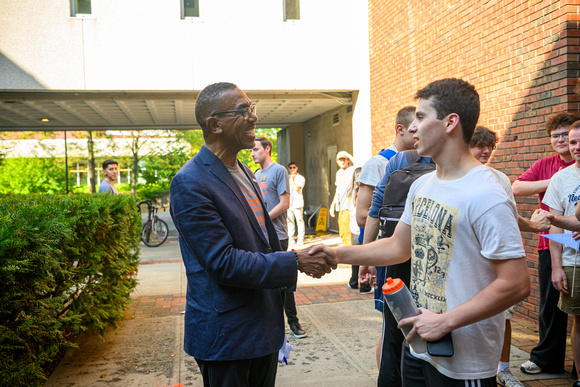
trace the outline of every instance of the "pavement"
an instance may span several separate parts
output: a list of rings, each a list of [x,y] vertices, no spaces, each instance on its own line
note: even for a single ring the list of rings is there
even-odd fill
[[[81,333],[77,339],[78,349],[73,350],[64,357],[49,378],[45,386],[110,386],[179,387],[183,386],[202,387],[203,383],[195,360],[183,351],[183,312],[185,308],[186,279],[175,228],[167,211],[158,215],[168,223],[170,230],[168,241],[154,249],[141,244],[140,255],[141,261],[137,277],[139,283],[132,295],[132,302],[116,330],[108,329],[102,342],[95,334]],[[378,372],[375,357],[375,348],[381,332],[382,317],[374,308],[373,295],[360,293],[347,287],[351,271],[350,266],[340,264],[338,269],[320,279],[314,279],[299,273],[296,301],[301,324],[308,334],[307,338],[295,339],[287,326],[288,338],[293,347],[288,364],[279,365],[276,386],[376,386]],[[517,318],[512,321],[512,340],[511,361],[512,371],[528,387],[571,385],[573,381],[568,373],[558,375],[548,374],[524,375],[518,370],[519,364],[526,360],[538,337],[537,325],[533,322]],[[305,247],[318,243],[339,247],[340,239],[335,233],[308,237],[305,241]],[[572,365],[572,354],[569,342],[565,368],[570,373]]]

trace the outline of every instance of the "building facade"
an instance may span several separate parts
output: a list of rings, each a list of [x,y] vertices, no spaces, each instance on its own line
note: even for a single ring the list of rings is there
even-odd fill
[[[370,100],[368,54],[368,23],[367,2],[359,0],[255,0],[249,3],[229,0],[127,0],[58,0],[47,2],[27,0],[4,0],[0,4],[0,130],[108,130],[163,129],[188,130],[198,128],[194,115],[195,97],[204,87],[214,82],[227,81],[235,83],[257,104],[260,127],[282,128],[281,137],[293,142],[282,146],[281,164],[291,159],[299,164],[308,181],[305,195],[308,207],[327,206],[332,198],[334,176],[327,171],[327,147],[334,144],[338,150],[346,150],[363,160],[370,157]],[[314,145],[308,136],[318,132],[329,133],[321,138],[334,142]],[[332,119],[337,113],[341,124],[336,125]]]

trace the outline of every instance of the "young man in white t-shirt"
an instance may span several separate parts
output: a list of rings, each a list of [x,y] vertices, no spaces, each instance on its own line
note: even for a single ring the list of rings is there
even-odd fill
[[[570,233],[574,230],[578,230],[577,221],[574,217],[580,197],[580,121],[576,121],[570,127],[568,138],[570,153],[575,160],[574,164],[563,169],[553,175],[545,195],[543,201],[550,209],[550,213],[562,220],[567,220],[562,217],[570,217],[570,226],[561,223],[557,226],[553,224],[549,234]],[[560,294],[558,308],[573,317],[573,323],[571,337],[574,362],[578,371],[580,363],[580,275],[573,276],[580,262],[577,250],[554,241],[549,240],[552,269],[552,284]],[[580,380],[573,383],[573,387],[580,387]]]
[[[453,357],[438,357],[423,353],[410,352],[406,346],[402,367],[405,386],[465,386],[466,381],[472,381],[484,387],[494,387],[505,323],[504,310],[528,296],[530,291],[529,277],[515,207],[489,169],[472,156],[469,149],[469,142],[479,117],[479,97],[474,87],[465,81],[457,79],[444,79],[433,82],[417,92],[418,103],[413,135],[419,155],[432,157],[437,165],[436,171],[422,176],[411,186],[403,215],[392,237],[364,245],[334,249],[321,245],[314,247],[310,253],[322,250],[341,263],[365,265],[388,265],[404,262],[412,256],[411,292],[420,310],[420,315],[401,320],[398,326],[413,325],[406,339],[409,344],[415,335],[427,342],[437,340],[452,331],[454,353]],[[413,373],[404,371],[413,367]]]

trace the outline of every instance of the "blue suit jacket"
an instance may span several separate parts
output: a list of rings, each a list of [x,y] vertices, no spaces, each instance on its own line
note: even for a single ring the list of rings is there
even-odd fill
[[[296,258],[294,252],[280,252],[280,244],[262,198],[254,175],[247,167],[238,162],[242,169],[253,185],[264,211],[269,240],[264,235],[254,214],[233,177],[222,162],[213,153],[203,146],[198,154],[187,162],[174,177],[171,184],[171,215],[179,233],[180,245],[187,276],[187,289],[185,323],[185,351],[196,358],[209,361],[218,360],[222,361],[254,358],[271,354],[280,349],[284,339],[283,294],[279,289],[295,289],[297,274]]]

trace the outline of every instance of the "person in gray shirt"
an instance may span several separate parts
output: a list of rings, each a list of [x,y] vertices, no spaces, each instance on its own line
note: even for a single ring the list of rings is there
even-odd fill
[[[286,168],[275,162],[271,158],[272,143],[266,137],[256,137],[255,145],[251,152],[252,159],[261,166],[255,175],[267,208],[268,213],[273,223],[283,251],[288,250],[289,240],[287,230],[287,213],[290,203],[289,175]],[[294,295],[293,292],[285,291],[285,311],[290,328],[296,338],[302,338],[306,337],[306,332],[301,326],[298,319]]]
[[[118,164],[115,160],[109,159],[103,162],[103,173],[105,177],[101,183],[99,187],[98,193],[104,193],[119,194],[118,190],[114,186],[116,179],[117,181],[119,171],[118,168]]]

